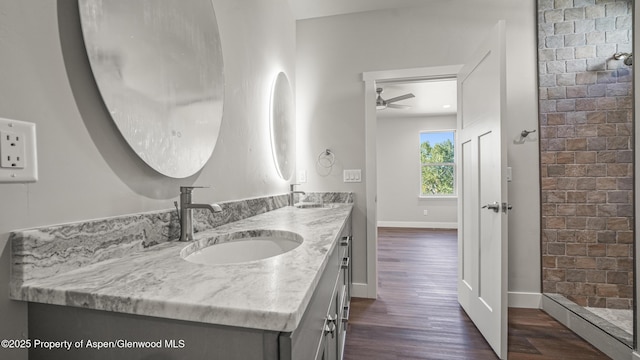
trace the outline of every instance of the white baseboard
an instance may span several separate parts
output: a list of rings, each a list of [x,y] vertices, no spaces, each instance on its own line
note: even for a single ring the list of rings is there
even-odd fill
[[[634,351],[632,354],[632,360],[640,360],[640,355],[639,353]]]
[[[352,286],[352,297],[363,298],[370,298],[368,294],[368,285],[365,283],[353,283]]]
[[[455,222],[418,222],[396,221],[378,221],[377,224],[378,227],[386,227],[409,228],[423,228],[446,229],[457,229],[459,225]]]
[[[508,307],[519,308],[524,308],[537,309],[541,308],[542,297],[541,293],[519,292],[508,292]]]

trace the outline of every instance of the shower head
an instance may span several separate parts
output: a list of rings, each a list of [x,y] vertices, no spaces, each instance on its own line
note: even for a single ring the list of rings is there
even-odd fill
[[[613,55],[613,58],[616,60],[623,60],[624,64],[628,66],[632,66],[633,62],[633,55],[632,53],[628,53],[618,52]]]

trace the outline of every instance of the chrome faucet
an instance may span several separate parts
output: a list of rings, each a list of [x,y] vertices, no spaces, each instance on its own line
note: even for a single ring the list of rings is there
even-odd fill
[[[179,210],[180,214],[180,219],[181,230],[180,241],[193,241],[193,228],[192,209],[196,208],[207,209],[214,213],[221,212],[222,208],[217,204],[192,204],[192,190],[195,188],[202,188],[204,187],[190,186],[180,186],[180,206]]]
[[[290,184],[289,201],[289,205],[292,206],[294,205],[294,194],[300,194],[304,195],[306,193],[303,191],[296,191],[294,187],[300,184]]]

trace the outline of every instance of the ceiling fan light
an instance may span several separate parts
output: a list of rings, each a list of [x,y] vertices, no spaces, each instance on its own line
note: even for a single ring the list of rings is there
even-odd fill
[[[387,108],[387,106],[382,104],[381,106],[381,104],[377,104],[376,107],[377,110],[383,110]]]

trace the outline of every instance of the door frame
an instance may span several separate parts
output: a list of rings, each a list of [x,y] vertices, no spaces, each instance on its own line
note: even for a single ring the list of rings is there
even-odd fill
[[[443,79],[457,79],[459,71],[463,68],[463,64],[454,65],[378,71],[364,72],[362,76],[365,88],[365,148],[366,208],[366,216],[367,284],[354,284],[353,296],[376,299],[378,291],[377,246],[377,146],[376,88],[378,83],[398,81],[409,81]]]

